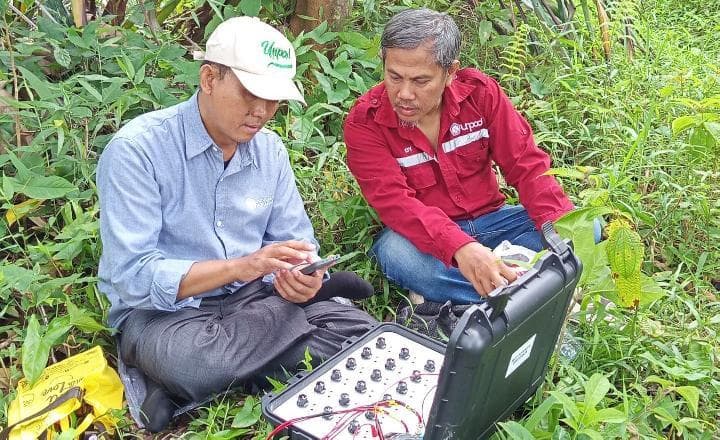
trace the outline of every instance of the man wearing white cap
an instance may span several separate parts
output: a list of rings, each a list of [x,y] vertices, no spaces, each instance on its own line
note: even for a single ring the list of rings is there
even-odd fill
[[[262,127],[274,115],[280,100],[304,100],[294,83],[295,54],[291,44],[281,33],[255,18],[237,17],[221,23],[208,40],[198,91],[187,102],[138,117],[119,130],[104,150],[97,169],[97,183],[100,196],[102,253],[99,269],[99,287],[111,303],[108,323],[120,331],[119,355],[126,365],[142,370],[148,382],[140,419],[151,432],[164,429],[176,408],[172,401],[198,402],[231,386],[262,382],[266,375],[295,368],[308,349],[316,362],[337,352],[345,339],[365,333],[375,321],[360,309],[330,301],[318,300],[333,279],[323,285],[324,270],[307,276],[292,268],[295,264],[316,258],[317,242],[296,186],[286,150],[278,136]]]

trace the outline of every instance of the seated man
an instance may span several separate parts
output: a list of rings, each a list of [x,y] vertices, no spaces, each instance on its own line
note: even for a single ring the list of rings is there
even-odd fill
[[[96,174],[101,204],[101,234],[103,249],[99,270],[99,288],[110,300],[109,324],[120,330],[119,354],[127,365],[140,369],[148,379],[148,394],[142,407],[145,423],[152,432],[165,428],[174,409],[170,399],[196,402],[235,385],[262,382],[267,375],[293,369],[303,359],[306,348],[317,362],[338,352],[345,338],[362,335],[374,325],[374,319],[358,308],[316,298],[336,295],[338,286],[328,281],[331,292],[323,292],[324,270],[307,275],[292,269],[295,264],[311,260],[317,249],[313,230],[298,192],[285,147],[277,135],[263,128],[283,99],[304,100],[294,83],[295,57],[291,43],[278,31],[254,18],[240,17],[222,22],[209,38],[198,91],[187,102],[140,116],[118,131],[102,154]]]
[[[493,254],[492,250],[504,240],[537,251],[543,247],[538,229],[545,221],[554,221],[574,208],[557,181],[547,174],[551,159],[535,144],[530,126],[515,109],[496,81],[474,68],[459,69],[460,31],[448,14],[425,9],[409,9],[396,14],[387,24],[382,34],[381,47],[385,80],[359,98],[347,117],[344,128],[348,164],[366,198],[387,227],[376,240],[372,250],[388,278],[434,302],[473,303],[497,287],[516,280],[516,273]],[[492,164],[497,164],[507,182],[517,189],[522,206],[506,206]]]

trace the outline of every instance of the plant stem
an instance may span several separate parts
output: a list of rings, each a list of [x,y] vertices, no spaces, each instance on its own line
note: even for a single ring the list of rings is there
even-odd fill
[[[15,102],[19,102],[19,91],[17,73],[11,39],[10,38],[9,27],[6,20],[4,28],[5,32],[5,37],[7,44],[8,52],[10,59],[11,69],[13,82],[14,96]],[[15,123],[16,147],[19,149],[21,145],[21,131],[20,115],[17,110],[13,112]]]

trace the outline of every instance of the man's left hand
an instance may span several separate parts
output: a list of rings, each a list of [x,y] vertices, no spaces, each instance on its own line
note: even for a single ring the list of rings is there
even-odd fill
[[[322,285],[323,276],[326,270],[319,270],[309,275],[302,274],[298,269],[292,270],[283,269],[275,273],[274,286],[276,291],[285,299],[294,303],[303,303],[309,301],[315,296]]]

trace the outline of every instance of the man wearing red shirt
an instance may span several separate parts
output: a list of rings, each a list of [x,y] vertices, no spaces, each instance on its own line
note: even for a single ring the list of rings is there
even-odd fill
[[[535,144],[530,126],[515,109],[496,81],[476,69],[459,67],[460,31],[449,15],[426,9],[409,9],[396,14],[384,28],[381,43],[385,80],[359,98],[345,121],[344,132],[349,167],[356,178],[365,197],[387,227],[376,241],[373,251],[388,278],[434,302],[475,303],[495,288],[513,281],[517,275],[491,252],[503,240],[535,250],[543,248],[538,230],[542,223],[555,220],[574,208],[557,181],[546,173],[551,159]],[[492,164],[497,165],[508,183],[517,189],[522,206],[508,206],[500,190]]]

